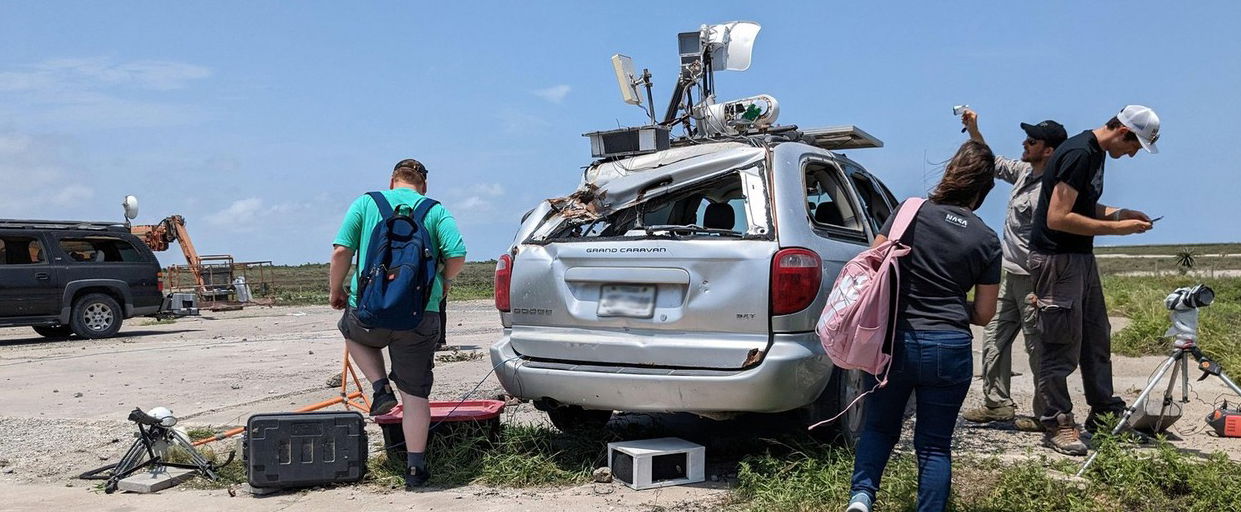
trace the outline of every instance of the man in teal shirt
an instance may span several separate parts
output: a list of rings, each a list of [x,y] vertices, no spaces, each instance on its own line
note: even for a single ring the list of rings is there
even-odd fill
[[[430,235],[436,260],[440,265],[426,308],[420,324],[412,330],[396,330],[370,327],[360,323],[352,311],[357,303],[357,280],[356,271],[349,294],[345,292],[344,283],[355,254],[366,255],[371,232],[382,220],[378,207],[370,196],[364,194],[352,203],[336,236],[330,266],[330,301],[333,308],[345,311],[338,325],[345,338],[349,353],[373,387],[374,393],[371,403],[371,415],[379,415],[390,411],[397,403],[394,383],[404,404],[402,429],[406,439],[408,471],[405,476],[407,490],[425,485],[430,476],[425,458],[430,416],[428,397],[433,382],[434,352],[442,330],[440,316],[441,302],[451,288],[453,280],[464,267],[466,249],[453,217],[441,204],[428,209],[423,225]],[[390,189],[381,192],[393,208],[404,205],[412,209],[425,199],[427,170],[419,161],[407,159],[397,163],[391,176]],[[389,350],[393,371],[391,375],[386,373],[382,350],[385,346]]]

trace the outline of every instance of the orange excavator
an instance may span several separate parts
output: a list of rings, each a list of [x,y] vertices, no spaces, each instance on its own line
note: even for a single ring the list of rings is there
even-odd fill
[[[173,242],[179,242],[188,267],[195,280],[196,289],[200,291],[205,289],[206,285],[202,272],[202,262],[194,247],[185,225],[184,218],[178,214],[164,218],[160,223],[153,225],[136,225],[130,227],[131,233],[141,238],[152,251],[167,251]]]

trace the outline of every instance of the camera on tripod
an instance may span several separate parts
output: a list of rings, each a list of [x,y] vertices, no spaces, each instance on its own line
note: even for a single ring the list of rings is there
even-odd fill
[[[1194,286],[1177,288],[1163,300],[1166,308],[1170,310],[1172,325],[1164,335],[1174,337],[1174,346],[1181,348],[1195,345],[1194,339],[1197,337],[1199,308],[1208,306],[1214,301],[1215,295],[1211,288],[1203,284],[1199,284]]]

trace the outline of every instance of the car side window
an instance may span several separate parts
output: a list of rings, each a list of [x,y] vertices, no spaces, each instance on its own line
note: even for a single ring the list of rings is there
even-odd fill
[[[5,236],[0,238],[0,265],[14,265],[47,264],[47,257],[42,244],[38,239],[31,237]]]
[[[810,217],[814,225],[864,236],[859,213],[851,202],[845,185],[841,178],[839,170],[827,163],[808,163],[805,168],[806,203]]]
[[[873,179],[856,168],[852,166],[849,170],[849,175],[863,203],[871,218],[873,229],[878,232],[891,214],[891,207],[886,199],[879,190]]]
[[[74,262],[94,263],[103,262],[142,262],[141,254],[127,241],[116,237],[93,236],[78,238],[66,238],[59,240],[59,247]]]

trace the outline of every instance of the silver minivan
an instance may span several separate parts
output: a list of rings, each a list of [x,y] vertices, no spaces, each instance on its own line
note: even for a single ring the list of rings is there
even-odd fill
[[[858,372],[836,372],[813,329],[841,265],[867,246],[897,203],[880,181],[838,150],[882,146],[880,142],[852,125],[826,129],[688,143],[648,154],[594,162],[574,195],[544,202],[526,216],[509,252],[499,257],[496,273],[496,302],[503,324],[503,336],[489,351],[499,379],[508,394],[533,401],[562,430],[602,426],[615,411],[684,412],[720,419],[747,412],[770,413],[797,410],[807,424],[833,416],[860,391],[862,380]],[[836,423],[837,431],[856,432],[861,415],[854,410]]]

